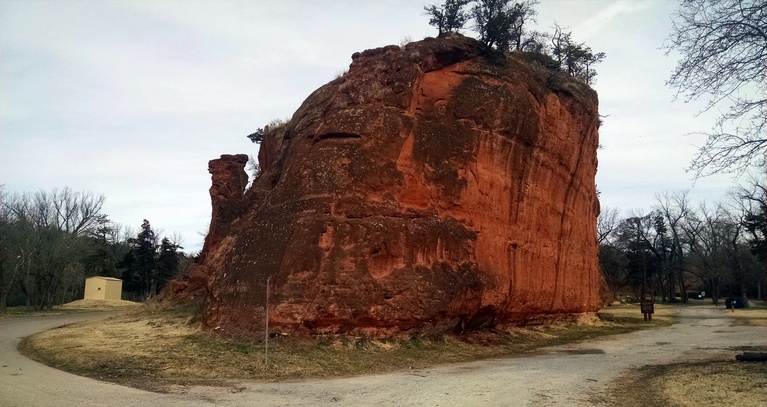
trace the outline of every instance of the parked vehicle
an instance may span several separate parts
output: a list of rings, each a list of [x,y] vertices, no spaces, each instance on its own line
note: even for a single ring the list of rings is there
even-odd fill
[[[740,298],[730,297],[725,300],[725,305],[727,309],[735,308],[738,309],[746,308],[745,303],[744,303],[742,298]]]

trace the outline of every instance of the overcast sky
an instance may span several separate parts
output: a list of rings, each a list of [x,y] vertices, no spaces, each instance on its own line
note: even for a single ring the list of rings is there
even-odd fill
[[[245,136],[275,119],[288,119],[311,92],[347,69],[354,52],[436,35],[422,9],[428,1],[308,0],[304,1],[30,1],[0,0],[0,181],[10,193],[68,187],[106,195],[105,213],[114,221],[137,229],[145,218],[157,229],[183,235],[187,253],[199,250],[210,219],[208,160],[224,154],[244,153],[257,156],[257,148]],[[705,177],[694,184],[685,169],[704,140],[684,134],[709,129],[716,114],[696,115],[703,105],[672,102],[674,92],[664,85],[677,60],[659,49],[668,34],[676,2],[665,0],[542,0],[537,9],[538,30],[550,31],[554,22],[572,32],[574,39],[608,55],[596,70],[601,114],[607,116],[600,131],[598,186],[603,206],[631,209],[650,209],[658,192],[690,189],[693,202],[722,200],[735,182],[730,176]]]

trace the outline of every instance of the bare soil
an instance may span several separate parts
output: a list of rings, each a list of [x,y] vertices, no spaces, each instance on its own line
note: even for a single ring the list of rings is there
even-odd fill
[[[89,300],[83,299],[64,304],[59,308],[67,310],[104,310],[121,309],[141,307],[144,305],[137,302],[122,300]]]

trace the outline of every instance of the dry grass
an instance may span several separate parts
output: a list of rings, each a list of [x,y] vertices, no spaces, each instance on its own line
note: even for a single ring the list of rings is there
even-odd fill
[[[749,309],[738,309],[733,312],[730,310],[723,310],[724,315],[735,320],[735,323],[750,326],[758,326],[767,327],[767,307],[763,302],[757,303],[752,301]]]
[[[611,405],[626,407],[679,407],[707,405],[767,406],[767,364],[755,362],[739,362],[732,360],[721,360],[645,367],[634,371],[620,380],[613,390]],[[748,309],[739,309],[734,312],[722,308],[723,316],[733,318],[736,323],[757,326],[767,326],[767,306],[752,303],[752,307]],[[656,305],[656,312],[663,320],[675,306]],[[632,317],[631,307],[622,305],[614,315]],[[708,303],[691,303],[695,305],[712,305]],[[766,349],[753,349],[758,352]]]
[[[652,316],[652,321],[644,322],[644,317],[640,310],[639,304],[625,304],[613,305],[606,307],[599,311],[600,317],[604,320],[608,320],[626,323],[640,323],[647,324],[651,326],[666,326],[672,324],[675,320],[674,306],[670,305],[656,303],[654,307],[655,312]]]
[[[197,383],[214,384],[227,379],[279,380],[314,377],[330,377],[389,372],[411,368],[423,368],[439,364],[513,355],[541,347],[585,340],[605,335],[622,333],[653,326],[671,324],[659,317],[648,325],[628,314],[631,308],[611,307],[602,319],[582,316],[578,321],[498,331],[477,332],[465,335],[415,336],[407,338],[370,339],[366,337],[330,336],[309,338],[279,337],[269,342],[269,367],[264,364],[264,343],[231,338],[222,338],[201,330],[193,309],[151,305],[129,314],[101,321],[76,324],[40,333],[25,339],[19,348],[30,357],[57,368],[77,374],[161,392],[175,384]]]
[[[41,316],[67,314],[80,312],[101,311],[110,311],[123,310],[133,308],[137,309],[144,305],[140,303],[122,300],[78,300],[58,306],[55,306],[50,309],[40,310],[30,310],[26,307],[22,306],[8,308],[3,316],[14,317]]]
[[[710,405],[729,405],[743,407],[752,407],[765,406],[767,402],[767,363],[726,361],[711,361],[707,362],[686,363],[660,366],[651,366],[640,369],[620,381],[612,394],[612,405],[627,407],[664,407],[671,406],[680,407]]]

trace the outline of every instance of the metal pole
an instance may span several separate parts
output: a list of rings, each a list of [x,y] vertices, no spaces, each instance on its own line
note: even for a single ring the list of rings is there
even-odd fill
[[[266,290],[266,294],[265,317],[265,365],[268,370],[268,351],[269,329],[269,295],[270,275],[267,279]]]

